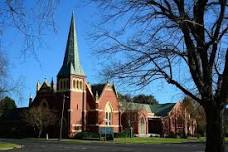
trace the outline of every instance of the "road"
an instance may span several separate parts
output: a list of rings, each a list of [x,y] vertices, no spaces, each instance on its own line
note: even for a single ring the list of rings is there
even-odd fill
[[[82,152],[203,152],[204,150],[204,144],[195,143],[177,144],[161,144],[156,145],[130,144],[124,144],[102,143],[73,143],[54,141],[44,141],[30,140],[26,139],[28,140],[10,140],[10,143],[11,142],[23,145],[23,148],[19,149],[8,150],[8,152],[75,152],[73,151]],[[228,149],[228,145],[226,145],[226,149]]]

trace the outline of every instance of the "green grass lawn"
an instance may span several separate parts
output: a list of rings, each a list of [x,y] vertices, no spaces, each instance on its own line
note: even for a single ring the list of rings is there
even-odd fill
[[[136,137],[134,138],[116,138],[114,142],[120,144],[165,144],[176,143],[193,142],[200,142],[200,139],[194,139],[190,138],[192,139],[176,138],[166,138],[150,137]]]
[[[74,144],[80,144],[97,143],[107,143],[124,144],[173,144],[178,143],[195,142],[204,142],[205,140],[205,138],[186,138],[188,139],[182,138],[168,138],[150,137],[136,137],[132,138],[115,138],[114,141],[108,141],[90,140],[84,140],[70,139],[66,139],[62,141],[62,142]]]
[[[0,150],[6,150],[16,148],[18,145],[10,143],[2,142],[0,142]]]

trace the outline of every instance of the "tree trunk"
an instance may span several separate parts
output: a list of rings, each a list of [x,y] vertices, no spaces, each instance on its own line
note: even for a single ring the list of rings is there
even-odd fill
[[[42,134],[42,129],[39,129],[38,139],[39,138],[40,138]]]
[[[209,104],[205,107],[206,117],[206,123],[207,121],[206,128],[206,132],[207,136],[206,141],[206,147],[205,152],[223,152],[225,151],[224,140],[224,130],[223,119],[223,115],[224,109],[220,109],[216,106],[211,104]]]

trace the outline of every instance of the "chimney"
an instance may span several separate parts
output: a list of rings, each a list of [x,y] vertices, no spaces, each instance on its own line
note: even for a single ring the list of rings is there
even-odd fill
[[[29,98],[29,106],[30,108],[33,100],[31,95]]]

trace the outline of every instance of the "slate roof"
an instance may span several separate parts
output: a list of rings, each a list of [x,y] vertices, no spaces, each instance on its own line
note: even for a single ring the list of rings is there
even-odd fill
[[[156,104],[150,105],[151,111],[153,111],[154,112],[156,116],[162,116],[163,117],[168,115],[168,114],[172,109],[175,105],[175,103],[167,103],[163,104]]]
[[[58,74],[58,76],[69,76],[70,74],[81,75],[85,75],[83,70],[80,64],[79,55],[78,45],[77,40],[77,34],[74,21],[74,14],[72,14],[71,22],[68,37],[65,54],[63,64]]]
[[[99,98],[106,84],[96,84],[91,86],[91,90],[95,98],[96,95],[97,93]]]
[[[123,106],[127,106],[126,109],[130,110],[134,110],[132,111],[137,110],[141,110],[142,109],[149,113],[153,113],[153,111],[151,109],[149,104],[142,104],[138,103],[126,102],[122,102],[121,105]]]
[[[158,104],[151,104],[153,105],[147,104],[134,103],[130,102],[121,102],[122,107],[123,106],[127,106],[126,108],[129,110],[138,110],[143,109],[147,111],[149,113],[153,113],[156,115],[154,116],[159,116],[163,117],[168,115],[168,114],[172,109],[175,105],[175,103]]]

